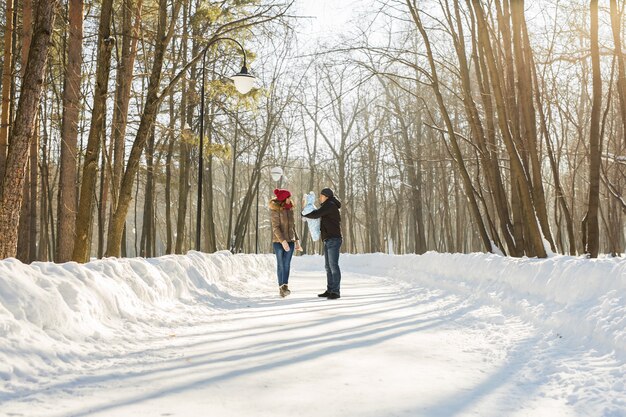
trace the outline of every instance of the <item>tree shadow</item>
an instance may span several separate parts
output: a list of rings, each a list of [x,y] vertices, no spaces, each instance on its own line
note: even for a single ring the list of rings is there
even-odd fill
[[[190,350],[196,347],[226,340],[230,342],[240,339],[262,339],[263,341],[251,344],[241,344],[239,348],[227,348],[184,357],[185,363],[181,363],[181,358],[159,361],[159,368],[135,372],[121,371],[115,370],[129,366],[127,362],[114,365],[112,371],[105,375],[82,376],[72,380],[58,383],[31,390],[24,390],[11,394],[0,395],[0,399],[5,401],[25,398],[44,391],[50,392],[103,383],[113,380],[143,377],[179,370],[225,362],[235,362],[242,359],[256,356],[262,358],[281,352],[288,354],[290,350],[296,350],[314,344],[327,343],[352,337],[363,337],[358,331],[380,326],[380,331],[386,331],[388,325],[398,324],[411,319],[416,315],[411,314],[376,320],[336,331],[329,335],[321,331],[304,339],[298,336],[292,337],[274,338],[270,341],[265,341],[264,336],[271,334],[279,335],[283,334],[288,335],[294,330],[304,327],[308,329],[321,328],[331,323],[335,325],[344,321],[380,316],[406,310],[410,311],[415,307],[422,304],[441,303],[446,296],[429,294],[425,297],[420,291],[408,291],[401,296],[390,296],[378,299],[379,303],[354,303],[346,306],[327,302],[325,308],[315,308],[299,309],[298,313],[310,314],[312,309],[316,312],[320,310],[329,311],[330,316],[297,321],[292,325],[287,327],[265,323],[262,329],[257,326],[216,331],[208,333],[198,332],[193,336],[207,336],[198,341],[192,340],[175,348],[181,351]],[[139,358],[156,355],[161,351],[171,350],[172,346],[167,345],[159,348],[145,349],[123,356]],[[442,307],[427,309],[420,312],[421,316],[437,313],[441,317],[440,309],[456,309],[460,302],[450,301]],[[356,313],[337,313],[343,308],[350,310],[359,307]],[[253,312],[249,313],[257,320],[257,315]],[[361,309],[365,305],[371,307],[367,310]],[[225,353],[230,353],[225,357],[219,357]],[[105,360],[99,356],[96,360]]]
[[[221,341],[242,341],[234,348],[223,348],[184,357],[164,360],[155,357],[153,363],[159,368],[128,372],[114,369],[106,374],[85,376],[32,390],[5,396],[0,395],[0,400],[18,400],[42,393],[77,390],[118,380],[123,385],[141,377],[143,387],[149,387],[152,380],[175,380],[172,376],[185,375],[185,382],[171,382],[169,386],[121,399],[115,403],[104,403],[97,406],[60,414],[58,416],[86,416],[94,413],[113,410],[232,379],[284,367],[343,352],[373,346],[409,334],[448,325],[476,309],[465,300],[444,292],[414,288],[398,293],[368,294],[344,298],[341,302],[293,299],[285,301],[262,298],[246,301],[246,309],[227,321],[247,316],[261,321],[277,314],[276,305],[280,303],[280,312],[294,316],[328,312],[328,316],[316,316],[285,327],[265,322],[262,327],[251,325],[244,328],[227,328],[222,330],[184,335],[188,342],[175,347],[181,351]],[[509,371],[507,366],[472,390],[473,396],[467,393],[444,402],[432,412],[455,414],[499,386]],[[158,348],[147,349],[132,353],[139,358],[173,350],[171,345]],[[294,336],[291,332],[302,327],[321,330],[304,336]],[[343,322],[348,325],[329,334],[322,331],[328,324],[335,326]],[[206,371],[209,366],[217,374],[206,377]],[[278,335],[270,341],[264,337],[271,334]],[[255,363],[251,366],[243,363],[244,359]],[[243,341],[262,339],[254,344]],[[222,363],[226,369],[214,368]],[[212,320],[206,320],[204,324],[211,324]],[[194,338],[208,336],[199,341]]]
[[[471,406],[501,388],[514,379],[527,364],[534,355],[534,349],[541,337],[535,334],[522,340],[511,350],[507,354],[508,361],[498,368],[496,372],[492,373],[485,379],[476,385],[470,391],[459,391],[438,402],[438,404],[432,407],[426,407],[425,415],[439,415],[452,417],[460,415]],[[502,415],[502,407],[497,407],[494,411],[493,415]],[[506,401],[511,401],[511,396],[505,395]],[[541,385],[536,383],[533,390],[538,389]]]
[[[109,403],[83,410],[71,412],[65,415],[77,417],[110,410],[143,402],[192,389],[198,388],[230,379],[292,365],[349,350],[368,347],[418,331],[424,331],[448,323],[450,314],[443,317],[423,318],[416,319],[407,316],[385,320],[377,326],[366,324],[359,326],[360,331],[345,331],[342,335],[322,337],[319,336],[300,338],[298,343],[294,343],[288,346],[277,346],[254,353],[241,353],[218,359],[209,359],[188,364],[183,367],[175,368],[187,375],[185,382],[121,400],[114,404]],[[204,372],[202,367],[217,362],[228,362],[235,363],[242,359],[256,358],[259,365],[243,367],[238,369],[233,369],[211,377],[201,376]],[[294,350],[305,347],[315,346],[321,344],[327,345],[308,352],[295,353]],[[473,308],[463,307],[456,310],[454,315],[464,315]],[[280,353],[280,358],[268,361],[261,359],[262,357]],[[163,380],[160,376],[155,374],[153,378]],[[194,378],[194,374],[201,375]]]

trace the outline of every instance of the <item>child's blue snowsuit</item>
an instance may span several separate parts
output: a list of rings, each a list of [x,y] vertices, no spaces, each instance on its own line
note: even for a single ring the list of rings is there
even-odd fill
[[[303,218],[307,221],[312,240],[317,242],[320,238],[321,234],[320,225],[321,227],[321,218],[315,219]],[[316,194],[312,191],[304,196],[305,205],[302,211],[303,215],[310,213],[318,208],[314,205]]]

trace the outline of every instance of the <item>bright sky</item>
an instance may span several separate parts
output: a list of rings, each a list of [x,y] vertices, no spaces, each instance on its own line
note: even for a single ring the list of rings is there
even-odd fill
[[[308,36],[312,39],[326,40],[339,33],[345,33],[346,28],[350,23],[350,19],[354,18],[358,13],[366,9],[369,4],[371,4],[371,0],[296,0],[294,6],[294,11],[297,15],[310,17],[306,19],[301,19],[298,27],[298,31],[302,36],[303,41]]]

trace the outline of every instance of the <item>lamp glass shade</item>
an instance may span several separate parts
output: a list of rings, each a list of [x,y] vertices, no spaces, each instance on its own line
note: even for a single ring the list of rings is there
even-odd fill
[[[274,181],[279,181],[280,179],[283,175],[283,170],[279,167],[273,167],[271,171],[271,176]]]
[[[250,92],[254,85],[255,77],[246,72],[242,71],[234,75],[231,78],[234,83],[235,87],[240,94],[246,94]]]

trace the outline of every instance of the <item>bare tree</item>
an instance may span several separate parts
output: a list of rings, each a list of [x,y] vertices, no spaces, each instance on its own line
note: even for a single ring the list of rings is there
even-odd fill
[[[451,119],[445,106],[439,86],[439,80],[432,51],[430,44],[429,38],[423,26],[416,4],[410,0],[406,0],[412,17],[418,29],[422,36],[427,51],[430,68],[431,85],[435,94],[441,114],[444,120],[453,149],[453,153],[455,161],[461,172],[466,194],[470,204],[473,219],[478,226],[483,244],[486,251],[492,251],[492,245],[482,218],[478,204],[475,197],[475,192],[468,172],[464,165],[463,159]]]
[[[4,178],[6,160],[9,143],[10,110],[11,102],[11,93],[13,65],[13,52],[12,48],[13,44],[13,0],[6,0],[5,23],[6,21],[4,36],[4,48],[2,74],[2,100],[0,118],[0,178]]]
[[[84,159],[80,195],[75,230],[76,235],[73,249],[72,260],[79,262],[87,262],[89,258],[91,240],[90,236],[91,232],[97,175],[99,151],[102,145],[106,106],[112,49],[115,41],[111,36],[111,22],[113,7],[113,0],[103,0],[98,35],[98,47],[96,81],[88,141]]]
[[[80,101],[80,86],[82,67],[83,21],[83,0],[70,0],[69,5],[69,29],[67,47],[68,60],[65,70],[65,77],[63,97],[63,115],[61,131],[61,145],[60,172],[57,215],[58,221],[56,262],[66,262],[71,259],[75,237],[75,224],[77,208],[76,194],[78,122]]]
[[[35,126],[35,122],[38,105],[42,90],[48,54],[50,38],[58,4],[58,0],[51,0],[38,2],[34,23],[33,37],[31,43],[28,60],[24,73],[24,78],[14,124],[11,146],[7,156],[6,169],[0,192],[0,235],[4,236],[0,241],[0,259],[16,255],[17,243],[18,220],[23,196],[22,190],[25,177],[24,165],[27,159],[31,140]]]
[[[600,65],[600,57],[598,37],[598,0],[590,0],[590,18],[591,53],[593,74],[593,98],[591,112],[589,152],[589,185],[588,208],[582,224],[583,232],[583,244],[585,248],[585,252],[592,258],[597,258],[599,251],[599,222],[598,217],[600,190],[600,175],[601,153],[602,146],[600,134],[600,116],[602,101],[602,83]]]

